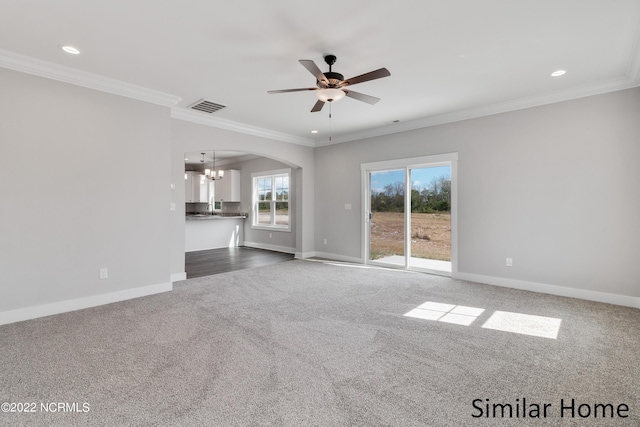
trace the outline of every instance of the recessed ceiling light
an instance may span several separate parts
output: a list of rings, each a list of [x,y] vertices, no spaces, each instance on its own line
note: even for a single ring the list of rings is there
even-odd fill
[[[66,52],[70,54],[76,55],[80,54],[80,50],[75,47],[68,45],[64,45],[66,46],[61,46],[61,49]]]
[[[551,72],[551,76],[556,77],[564,75],[567,72],[564,70],[557,70],[552,73]]]
[[[311,133],[316,134],[318,133],[318,130],[312,130]]]

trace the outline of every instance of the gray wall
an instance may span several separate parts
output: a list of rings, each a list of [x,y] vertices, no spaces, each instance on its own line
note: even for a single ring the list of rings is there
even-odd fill
[[[640,88],[482,118],[316,149],[171,119],[168,108],[0,68],[0,149],[0,195],[0,312],[122,292],[168,284],[171,277],[184,274],[184,153],[204,149],[246,151],[296,167],[295,233],[291,233],[298,257],[322,253],[357,259],[362,256],[360,163],[452,152],[458,152],[458,257],[460,274],[500,278],[512,283],[524,281],[640,298],[640,167]],[[109,280],[98,280],[98,269],[109,267]],[[271,169],[271,160],[260,160],[252,167]],[[513,268],[503,266],[506,255],[514,258]],[[169,212],[170,201],[176,204],[177,211]],[[273,245],[290,246],[287,239]],[[344,203],[351,203],[353,210],[344,210]],[[250,239],[264,241],[258,234]]]
[[[225,169],[237,169],[241,171],[241,211],[245,212],[249,212],[249,218],[245,220],[244,229],[244,241],[251,244],[249,246],[261,247],[267,249],[272,249],[295,252],[296,244],[296,220],[297,216],[295,200],[292,198],[290,206],[291,232],[280,231],[274,230],[270,231],[251,228],[252,204],[252,173],[269,171],[291,168],[291,194],[296,198],[303,197],[302,193],[297,191],[295,184],[298,170],[284,163],[264,157],[226,166],[225,164]]]
[[[295,252],[296,246],[296,204],[293,198],[290,208],[291,226],[291,231],[287,232],[274,230],[251,229],[252,213],[252,173],[286,169],[291,169],[291,194],[296,198],[303,197],[301,192],[296,192],[297,188],[295,184],[298,170],[290,165],[269,158],[261,157],[260,158],[234,163],[229,163],[219,167],[219,169],[235,169],[240,171],[241,175],[241,200],[240,211],[249,213],[249,216],[244,223],[244,241],[250,243],[249,246],[261,247],[261,248]]]
[[[2,197],[0,212],[0,312],[122,291],[145,286],[169,283],[169,244],[170,120],[168,108],[0,68],[0,193]],[[101,267],[109,268],[109,279],[98,280]]]
[[[458,270],[463,273],[639,297],[640,293],[640,157],[640,88],[618,92],[386,136],[324,147],[316,149],[316,190],[316,217],[315,238],[317,251],[355,258],[362,256],[360,163],[453,152],[458,152]],[[515,259],[513,268],[504,267],[507,255]],[[353,211],[344,210],[344,203],[352,203]]]

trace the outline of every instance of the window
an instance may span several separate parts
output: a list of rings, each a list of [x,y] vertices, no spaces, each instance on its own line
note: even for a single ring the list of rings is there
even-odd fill
[[[290,169],[283,170],[257,173],[252,174],[253,193],[252,198],[252,209],[253,213],[252,218],[252,228],[259,228],[276,229],[284,231],[290,231]]]

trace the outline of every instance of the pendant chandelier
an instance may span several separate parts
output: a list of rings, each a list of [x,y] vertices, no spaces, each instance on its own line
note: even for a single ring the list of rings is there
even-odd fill
[[[222,170],[216,171],[215,162],[215,150],[213,153],[213,160],[212,167],[211,169],[207,168],[205,168],[204,173],[205,178],[213,181],[222,179],[224,176],[224,171]],[[205,164],[205,153],[200,153],[202,154],[202,158],[201,163]]]

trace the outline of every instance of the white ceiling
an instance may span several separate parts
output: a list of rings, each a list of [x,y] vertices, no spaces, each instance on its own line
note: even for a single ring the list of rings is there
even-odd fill
[[[331,134],[334,143],[616,90],[640,85],[640,0],[426,0],[385,2],[324,0],[318,4],[296,0],[251,0],[235,1],[196,0],[173,2],[114,0],[97,2],[78,0],[0,0],[0,66],[13,67],[5,57],[16,54],[166,93],[180,98],[173,110],[174,117],[191,117],[248,132],[272,132],[271,137],[318,146],[326,144]],[[347,98],[333,104],[331,121],[327,106],[319,113],[309,112],[316,100],[313,92],[267,94],[267,90],[312,87],[316,80],[297,60],[313,59],[323,72],[328,70],[322,56],[334,53],[338,59],[332,70],[348,78],[386,66],[392,76],[352,86],[355,91],[382,98],[375,106]],[[211,116],[184,108],[202,98],[228,106]],[[83,54],[74,56],[61,52],[59,45],[75,45]],[[568,71],[562,78],[549,75],[559,68]]]

